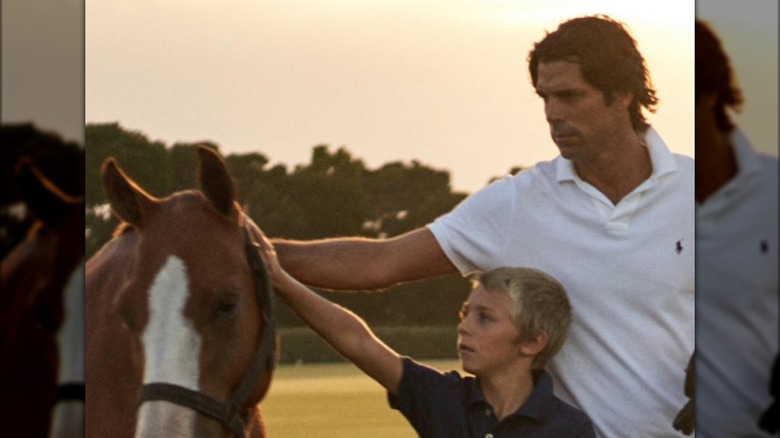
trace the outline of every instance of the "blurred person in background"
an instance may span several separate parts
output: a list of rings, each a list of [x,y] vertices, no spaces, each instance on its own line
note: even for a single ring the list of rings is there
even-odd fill
[[[768,436],[758,424],[761,416],[773,402],[770,385],[773,364],[778,353],[778,159],[756,152],[745,133],[741,132],[729,116],[729,111],[738,111],[744,101],[729,59],[720,41],[708,24],[698,19],[695,26],[696,148],[696,397],[699,401],[696,407],[696,430],[699,437],[722,436]],[[766,428],[777,432],[776,420],[774,427],[765,421]]]

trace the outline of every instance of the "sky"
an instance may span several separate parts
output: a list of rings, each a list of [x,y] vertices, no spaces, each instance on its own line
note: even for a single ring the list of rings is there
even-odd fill
[[[524,60],[531,45],[565,18],[597,12],[609,13],[629,24],[645,55],[662,101],[651,120],[673,150],[692,156],[692,49],[691,2],[586,2],[521,0],[493,1],[229,0],[30,0],[2,0],[2,122],[28,121],[82,143],[84,122],[116,122],[164,142],[213,140],[226,152],[261,151],[273,161],[293,165],[308,162],[313,145],[323,143],[346,148],[372,168],[393,160],[418,160],[433,167],[450,170],[455,188],[473,192],[489,178],[510,168],[552,158],[557,153],[544,124],[541,104],[531,89]],[[778,156],[777,55],[778,2],[761,0],[698,0],[695,12],[710,22],[722,38],[737,71],[747,102],[737,121],[759,149]]]
[[[675,152],[693,156],[693,1],[672,0],[650,2],[547,0],[488,1],[468,0],[227,0],[86,0],[85,114],[87,123],[115,122],[167,144],[208,140],[217,143],[223,153],[261,152],[273,162],[292,166],[309,162],[313,145],[328,144],[333,150],[343,146],[372,169],[392,161],[417,162],[450,172],[454,189],[473,193],[494,176],[505,174],[513,165],[529,166],[558,155],[544,119],[542,103],[530,84],[526,58],[533,44],[567,18],[604,12],[628,24],[646,59],[661,102],[651,121]]]
[[[84,144],[84,0],[2,0],[2,50],[2,123],[33,123],[41,129],[59,134],[66,140]]]

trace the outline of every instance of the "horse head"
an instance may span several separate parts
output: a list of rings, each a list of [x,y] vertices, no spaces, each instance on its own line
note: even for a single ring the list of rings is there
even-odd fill
[[[92,258],[87,264],[88,319],[96,318],[88,323],[88,404],[94,389],[96,396],[95,413],[88,416],[87,423],[95,425],[95,436],[124,436],[133,428],[136,436],[220,436],[231,435],[262,436],[263,430],[257,406],[269,387],[274,363],[273,329],[269,316],[269,288],[263,265],[259,263],[244,228],[246,219],[236,201],[234,184],[222,158],[209,148],[198,148],[200,191],[183,191],[161,199],[147,193],[121,170],[112,158],[105,161],[101,169],[105,191],[114,214],[124,222],[111,241]],[[122,422],[121,416],[138,419],[132,426]],[[115,393],[104,400],[100,394],[111,391]]]
[[[58,436],[83,434],[83,384],[84,380],[83,315],[84,197],[67,194],[45,176],[29,158],[22,158],[15,167],[15,186],[34,222],[27,236],[2,262],[3,330],[2,354],[3,360],[3,410],[9,421],[3,421],[2,436]],[[58,385],[68,385],[71,391],[58,391]]]

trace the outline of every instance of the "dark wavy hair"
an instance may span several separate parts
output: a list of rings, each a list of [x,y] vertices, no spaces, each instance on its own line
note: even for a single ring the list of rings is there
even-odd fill
[[[557,30],[547,34],[540,42],[535,43],[528,57],[532,85],[537,86],[538,64],[562,60],[578,64],[585,80],[591,85],[604,93],[606,103],[611,104],[616,93],[632,93],[634,97],[629,108],[630,117],[633,129],[641,133],[649,127],[642,112],[642,107],[653,113],[658,102],[644,58],[638,50],[636,42],[622,23],[604,15],[595,15],[571,19],[560,24]]]
[[[734,111],[739,111],[743,102],[743,97],[728,57],[725,52],[720,41],[710,27],[704,22],[696,19],[695,28],[695,97],[697,104],[702,94],[713,94],[717,96],[717,100],[714,111],[718,128],[726,132],[731,131],[735,126],[726,111],[726,107],[731,107]]]

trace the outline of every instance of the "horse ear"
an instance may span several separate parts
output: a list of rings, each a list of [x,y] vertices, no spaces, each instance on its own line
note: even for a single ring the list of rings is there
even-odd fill
[[[107,158],[101,167],[101,173],[106,194],[113,211],[119,219],[141,228],[152,213],[158,199],[150,195],[141,188],[120,169],[113,158]]]
[[[17,164],[15,170],[16,184],[20,194],[32,216],[52,226],[58,225],[69,213],[71,209],[83,202],[83,197],[73,197],[64,192],[46,177],[42,173],[28,157],[24,157]]]
[[[238,211],[235,206],[236,194],[235,186],[224,161],[218,153],[208,147],[198,147],[199,167],[198,179],[201,190],[212,204],[219,212],[228,217],[237,217]]]

